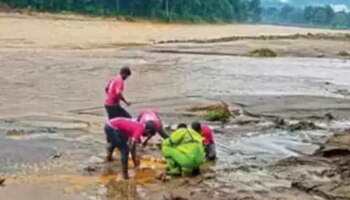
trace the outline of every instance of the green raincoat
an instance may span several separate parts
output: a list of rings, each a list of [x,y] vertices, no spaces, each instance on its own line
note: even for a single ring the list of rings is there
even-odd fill
[[[204,149],[202,143],[202,139],[201,135],[192,129],[180,128],[171,134],[169,138],[163,140],[162,145],[162,153],[166,160],[167,164],[167,170],[168,174],[173,175],[180,175],[184,171],[192,171],[192,170],[200,167],[204,163],[205,157]]]

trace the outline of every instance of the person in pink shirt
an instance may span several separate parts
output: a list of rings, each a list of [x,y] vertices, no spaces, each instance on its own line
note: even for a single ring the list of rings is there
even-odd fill
[[[140,163],[136,156],[136,144],[141,142],[141,137],[145,137],[150,138],[155,134],[156,130],[156,126],[153,121],[149,121],[144,124],[133,120],[128,118],[115,118],[106,122],[104,129],[108,145],[107,148],[107,161],[111,161],[113,160],[112,156],[115,148],[118,148],[121,154],[121,161],[123,178],[128,179],[128,161],[129,153],[130,151],[135,168],[139,167]]]
[[[210,160],[215,160],[216,158],[216,149],[214,140],[213,136],[213,132],[208,125],[198,122],[193,122],[191,126],[192,126],[192,129],[196,131],[202,135],[203,139],[203,143],[207,159]]]
[[[130,75],[131,77],[131,71],[129,67],[123,67],[120,71],[120,75],[111,78],[107,83],[105,88],[106,96],[104,103],[108,116],[108,119],[112,119],[118,117],[122,117],[131,118],[131,115],[120,105],[120,101],[123,101],[126,105],[130,106],[130,102],[127,101],[123,95],[124,87],[124,82]]]
[[[149,121],[153,121],[155,123],[156,127],[156,129],[159,135],[164,139],[168,137],[169,137],[164,128],[162,123],[158,112],[152,109],[144,109],[139,115],[137,119],[137,121],[138,121],[145,124]],[[147,145],[148,140],[145,140],[142,145],[145,146]]]

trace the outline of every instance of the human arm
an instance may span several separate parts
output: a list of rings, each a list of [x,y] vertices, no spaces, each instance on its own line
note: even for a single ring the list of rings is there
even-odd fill
[[[118,94],[119,99],[125,103],[125,104],[129,106],[131,105],[130,102],[128,102],[125,98],[123,94],[124,88],[124,83],[122,82],[117,82],[120,84],[117,84],[116,91],[115,90],[116,94],[117,96]]]
[[[136,169],[137,168],[138,168],[140,164],[140,162],[137,157],[136,152],[137,141],[136,141],[133,139],[132,139],[129,146],[130,146],[130,151],[133,163]]]
[[[110,80],[112,79],[108,80],[106,85],[105,88],[105,93],[108,94],[109,88],[112,80]]]
[[[148,136],[142,144],[142,147],[145,147],[148,143],[148,142],[152,137],[153,136]]]
[[[131,104],[130,102],[126,100],[123,94],[124,93],[119,93],[119,97],[121,101],[122,101],[128,106],[132,105]]]
[[[136,168],[137,167],[138,167],[140,163],[138,159],[137,160],[136,152],[136,148],[138,143],[140,143],[141,139],[142,136],[145,130],[143,125],[139,124],[133,131],[132,135],[129,140],[130,141],[129,143],[130,151],[133,162]]]
[[[165,130],[162,124],[158,132],[160,136],[164,139],[169,138],[169,135]]]
[[[159,112],[155,111],[157,117],[158,127],[159,125],[158,130],[159,131],[157,131],[160,136],[164,139],[169,138],[169,135],[164,128],[163,124],[160,117]]]

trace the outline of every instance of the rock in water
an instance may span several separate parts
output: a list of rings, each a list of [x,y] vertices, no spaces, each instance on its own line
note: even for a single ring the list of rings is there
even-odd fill
[[[3,186],[6,179],[5,178],[1,178],[0,176],[0,186]]]

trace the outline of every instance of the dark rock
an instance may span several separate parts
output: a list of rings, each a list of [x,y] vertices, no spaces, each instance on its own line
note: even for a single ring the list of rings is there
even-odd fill
[[[291,185],[292,188],[296,188],[297,189],[308,193],[312,191],[312,190],[318,186],[318,184],[309,182],[292,182]]]
[[[307,182],[293,182],[291,186],[293,186],[292,187],[310,194],[325,198],[326,199],[332,200],[349,199],[344,196],[336,193],[337,192],[333,192],[334,189],[338,187],[339,183],[337,182],[332,182],[324,184],[320,184]]]
[[[87,172],[88,175],[95,175],[95,174],[100,172],[101,171],[101,167],[97,166],[89,166],[83,169],[86,173]]]
[[[346,156],[350,155],[350,152],[349,148],[333,147],[326,147],[322,152],[322,156],[328,158],[335,157],[339,157]]]
[[[334,92],[337,94],[339,94],[345,96],[350,96],[350,92],[348,90],[344,89],[339,89]]]
[[[272,166],[288,166],[304,165],[317,166],[322,166],[330,164],[330,161],[325,158],[309,156],[305,156],[303,157],[290,157],[279,161],[275,164]]]
[[[58,159],[62,157],[62,153],[58,153],[54,155],[50,158],[53,159]]]
[[[297,123],[292,124],[288,124],[283,118],[277,118],[272,122],[274,123],[274,127],[280,129],[286,129],[289,131],[294,132],[292,131],[307,130],[316,130],[321,129],[323,128],[319,127],[312,122],[310,121],[301,121]],[[320,117],[318,116],[310,116],[310,120],[311,118],[314,119],[332,119],[334,118],[331,114],[329,115]]]
[[[307,119],[312,120],[326,120],[331,121],[335,119],[334,115],[331,113],[326,113],[325,115],[321,116],[316,115],[308,116]]]
[[[5,182],[6,179],[5,178],[1,178],[0,176],[0,186],[3,186]]]
[[[313,194],[315,194],[319,196],[323,197],[330,200],[341,200],[350,199],[348,198],[342,194],[339,194],[335,192],[333,192],[334,189],[338,187],[339,183],[337,182],[334,182],[330,183],[321,185],[314,189]]]
[[[330,121],[335,119],[334,115],[331,113],[327,113],[326,115],[325,113],[325,118]]]
[[[207,173],[209,174],[204,174],[203,177],[203,179],[207,180],[212,179],[213,179],[217,176],[213,173]]]
[[[302,130],[313,130],[322,129],[316,125],[312,122],[305,121],[301,121],[295,124],[288,125],[287,129],[292,132]]]
[[[91,166],[89,166],[83,169],[86,171],[89,172],[95,172],[96,171],[96,167]]]
[[[57,133],[56,129],[55,131],[54,128],[48,127],[47,127],[42,127],[38,130],[45,133]]]
[[[334,170],[328,169],[327,170],[323,170],[320,172],[314,172],[314,174],[320,177],[326,177],[331,178],[336,176],[337,174],[338,173]]]
[[[285,120],[282,118],[278,118],[274,121],[276,125],[285,126],[286,124]]]

